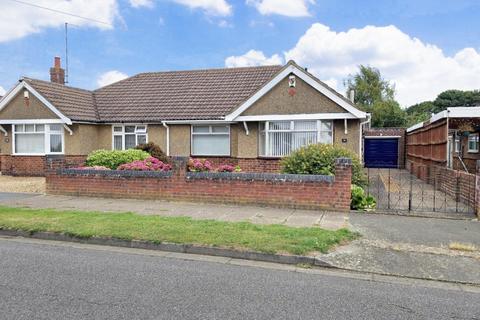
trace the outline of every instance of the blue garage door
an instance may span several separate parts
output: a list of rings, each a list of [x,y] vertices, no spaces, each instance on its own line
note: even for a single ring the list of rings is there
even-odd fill
[[[376,168],[396,168],[398,165],[398,138],[365,138],[364,143],[364,155],[365,167]]]

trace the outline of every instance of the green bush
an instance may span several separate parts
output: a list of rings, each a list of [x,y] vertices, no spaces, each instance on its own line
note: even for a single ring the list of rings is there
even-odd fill
[[[156,144],[152,142],[150,142],[145,144],[141,144],[136,147],[136,149],[141,150],[147,152],[153,157],[165,163],[169,163],[169,159],[170,160],[160,147]]]
[[[358,210],[370,210],[374,209],[376,205],[376,201],[372,196],[368,195],[366,195],[364,189],[361,187],[356,185],[352,185],[351,192],[351,209]]]
[[[335,160],[338,158],[344,157],[352,159],[352,183],[361,186],[366,186],[366,178],[360,161],[358,157],[354,152],[342,147],[329,144],[315,144],[302,147],[295,151],[290,155],[282,159],[281,164],[283,173],[302,174],[310,174],[333,175],[335,174]]]
[[[130,149],[125,151],[117,150],[96,150],[89,154],[86,161],[86,166],[103,166],[109,168],[113,170],[117,169],[119,165],[132,162],[136,160],[144,160],[150,156],[149,153],[141,150]]]

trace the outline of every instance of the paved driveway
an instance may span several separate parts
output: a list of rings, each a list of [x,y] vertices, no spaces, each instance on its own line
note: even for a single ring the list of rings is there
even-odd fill
[[[38,193],[45,193],[45,177],[16,177],[0,175],[0,192]]]
[[[462,201],[458,201],[453,197],[440,190],[411,174],[407,170],[393,169],[365,169],[368,176],[369,184],[367,191],[377,199],[377,211],[389,213],[402,213],[414,215],[422,215],[426,216],[460,218],[474,218],[475,216],[473,208]],[[470,192],[474,192],[474,186]]]

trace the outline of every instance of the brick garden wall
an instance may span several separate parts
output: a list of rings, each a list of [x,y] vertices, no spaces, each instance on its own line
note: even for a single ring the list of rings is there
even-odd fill
[[[235,204],[265,205],[269,206],[314,209],[349,210],[350,206],[351,186],[351,159],[338,159],[335,176],[275,174],[271,173],[193,173],[185,171],[185,163],[178,165],[175,170],[167,173],[159,172],[117,171],[93,171],[66,169],[50,170],[47,176],[47,194],[120,198],[154,199],[209,202]]]
[[[476,181],[476,193],[475,191],[476,197],[476,212],[478,217],[480,217],[480,160],[477,161]]]
[[[410,172],[420,179],[436,187],[436,189],[444,192],[451,197],[471,206],[475,208],[476,204],[476,175],[439,166],[430,166],[419,164],[415,162],[409,162],[407,167]]]

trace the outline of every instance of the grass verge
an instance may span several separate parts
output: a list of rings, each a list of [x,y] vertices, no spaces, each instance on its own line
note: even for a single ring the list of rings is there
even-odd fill
[[[316,228],[297,228],[280,225],[257,225],[246,222],[224,222],[212,220],[196,220],[186,217],[174,217],[146,216],[129,213],[106,213],[86,211],[59,211],[47,209],[33,209],[15,208],[0,206],[0,229],[18,230],[28,232],[54,232],[82,238],[98,237],[128,240],[143,240],[157,243],[166,242],[184,244],[204,245],[269,253],[288,253],[301,255],[313,252],[326,252],[335,245],[357,238],[359,234],[353,233],[346,229],[333,231]]]

